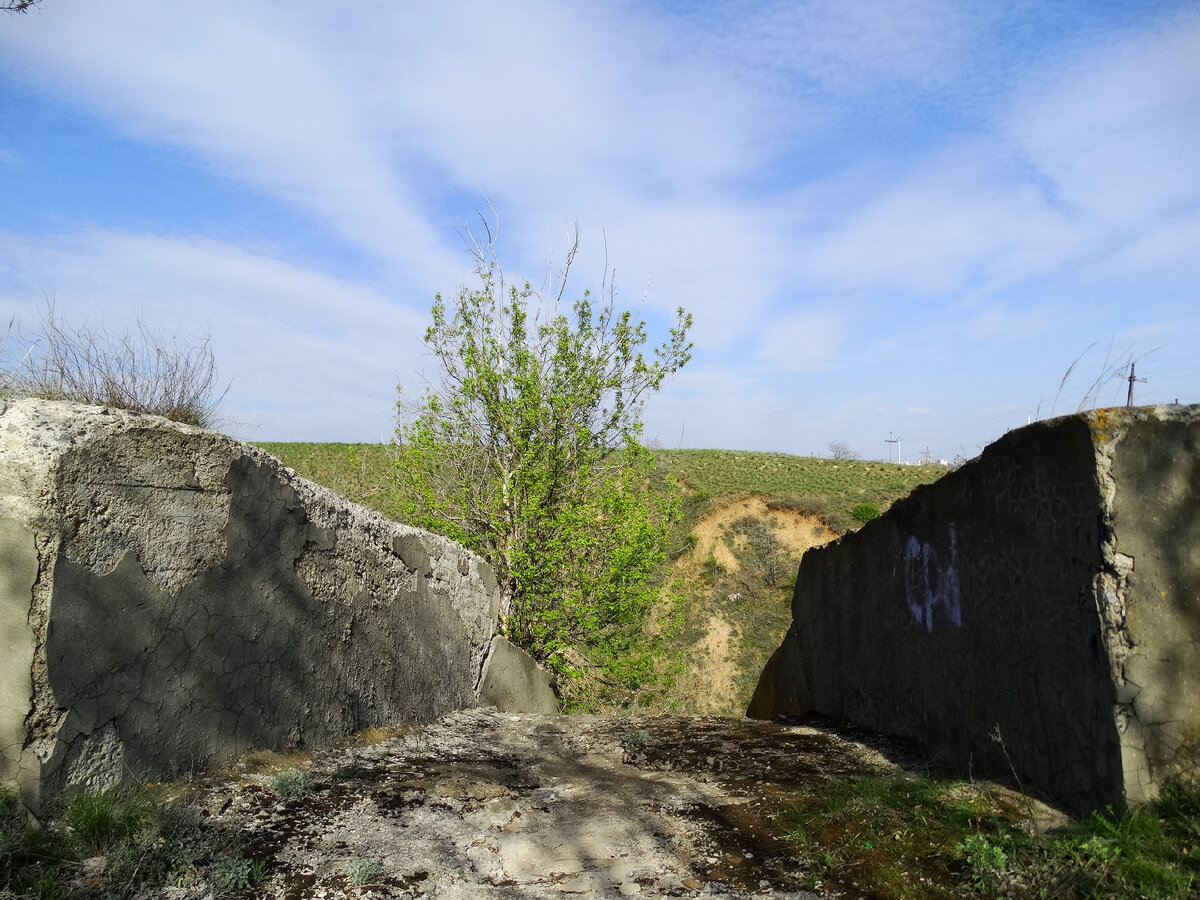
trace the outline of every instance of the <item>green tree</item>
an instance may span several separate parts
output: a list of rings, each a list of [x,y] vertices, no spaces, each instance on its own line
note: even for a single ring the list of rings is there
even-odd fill
[[[451,303],[437,295],[425,341],[441,368],[441,382],[410,404],[400,393],[395,444],[405,518],[412,523],[448,535],[480,553],[493,566],[502,588],[501,627],[513,640],[556,672],[562,682],[589,670],[601,679],[616,678],[634,690],[646,664],[633,650],[656,593],[649,579],[665,556],[670,525],[678,515],[678,497],[655,473],[653,457],[641,443],[643,402],[689,360],[691,317],[680,308],[668,340],[646,357],[647,327],[629,311],[618,312],[606,270],[604,300],[595,305],[587,292],[564,312],[563,294],[578,245],[577,234],[552,296],[505,280],[491,243],[474,243],[477,283],[461,286]]]

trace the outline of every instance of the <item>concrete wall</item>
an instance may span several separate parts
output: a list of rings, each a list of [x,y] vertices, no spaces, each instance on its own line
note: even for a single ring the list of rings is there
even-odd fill
[[[483,560],[446,539],[385,520],[302,478],[262,451],[215,433],[124,412],[42,401],[0,401],[0,779],[18,783],[31,804],[71,783],[112,784],[124,776],[163,777],[233,756],[249,747],[315,747],[371,725],[428,720],[448,711],[478,705],[480,694],[506,697],[511,707],[553,711],[554,699],[545,674],[510,661],[516,648],[502,647],[507,665],[484,667],[489,650],[506,642],[495,636],[499,595],[495,579]]]
[[[750,710],[758,716],[815,711],[921,741],[975,773],[1013,769],[1025,785],[1077,812],[1147,799],[1174,773],[1200,774],[1200,406],[1100,410],[1035,424],[1006,435],[961,469],[914,493],[856,533],[804,554],[795,590],[792,630],[764,673]]]

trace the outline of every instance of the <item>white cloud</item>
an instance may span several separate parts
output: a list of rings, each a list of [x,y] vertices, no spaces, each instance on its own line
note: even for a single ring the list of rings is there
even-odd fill
[[[1178,216],[1165,216],[1143,230],[1105,262],[1105,268],[1111,271],[1127,273],[1177,273],[1188,282],[1195,284],[1200,275],[1200,210]]]
[[[539,280],[547,255],[563,253],[560,225],[579,218],[585,238],[574,285],[598,287],[605,229],[622,305],[635,305],[650,277],[646,314],[655,332],[677,304],[695,314],[696,363],[651,412],[667,445],[686,426],[688,443],[794,446],[854,436],[837,398],[917,380],[916,367],[967,366],[993,343],[1013,342],[1026,351],[1108,287],[1144,276],[1172,285],[1195,283],[1200,225],[1198,14],[1186,12],[1095,45],[1112,25],[1082,4],[1059,19],[1080,25],[1073,36],[1050,34],[1035,4],[996,10],[947,0],[742,2],[676,6],[555,2],[395,4],[372,0],[353,7],[248,0],[231,8],[110,0],[102,4],[51,3],[0,28],[0,67],[11,81],[49,91],[139,142],[183,148],[195,165],[301,210],[317,239],[329,238],[338,269],[413,286],[421,313],[390,305],[379,293],[267,248],[237,213],[211,227],[245,236],[250,251],[211,240],[93,232],[35,241],[14,233],[0,250],[0,290],[25,309],[47,289],[68,313],[143,307],[168,323],[209,323],[236,380],[231,400],[264,436],[375,436],[390,429],[390,387],[416,365],[428,293],[451,289],[469,265],[453,232],[459,213],[490,196],[503,218],[499,252],[507,270]],[[202,232],[211,224],[133,197],[145,227],[177,235]],[[948,415],[923,384],[852,407],[877,431],[880,402],[895,411],[926,404]],[[834,399],[802,413],[780,385],[823,380]],[[1031,44],[1010,55],[1014,38],[999,33],[1012,15],[1030,28]],[[82,213],[104,227],[107,208]],[[345,241],[363,252],[338,257]]]
[[[1064,215],[1048,207],[1038,190],[1013,178],[1010,168],[986,142],[972,141],[938,154],[898,181],[881,196],[848,213],[840,225],[815,239],[800,259],[804,272],[818,282],[851,288],[877,286],[899,287],[922,293],[940,293],[961,289],[976,279],[996,288],[1046,271],[1078,251],[1081,239]]]
[[[826,369],[839,354],[845,326],[841,316],[826,311],[808,310],[774,318],[762,339],[761,357],[783,371],[794,374],[812,374]]]
[[[146,0],[129,0],[100,6],[74,5],[69,9],[47,9],[0,34],[12,61],[15,76],[32,77],[101,115],[119,131],[138,139],[181,146],[218,165],[223,173],[274,194],[304,210],[318,212],[345,236],[387,259],[435,279],[457,268],[420,208],[412,187],[397,175],[389,149],[379,143],[355,98],[355,84],[344,82],[319,40],[328,22],[293,16],[290,10],[269,4],[239,4],[237,14],[201,5],[169,7]]]
[[[975,341],[1019,341],[1045,334],[1055,323],[1050,310],[1038,308],[1022,312],[1015,312],[1000,308],[991,308],[977,314],[966,321],[964,328],[965,333],[968,338]]]
[[[182,335],[210,332],[220,375],[232,385],[220,412],[229,418],[231,434],[259,439],[377,440],[390,434],[395,384],[423,365],[420,344],[426,316],[387,301],[377,293],[217,242],[101,232],[30,240],[6,233],[0,243],[0,301],[30,327],[37,320],[43,299],[49,299],[70,323],[99,322],[118,332],[130,326],[140,310],[152,328]]]
[[[1004,123],[1004,131],[1048,184],[1051,201],[1074,213],[1085,215],[1109,231],[1135,233],[1160,216],[1194,208],[1200,200],[1200,167],[1196,163],[1200,137],[1200,17],[1193,8],[1162,20],[1154,27],[1098,46],[1092,45],[1066,58],[1028,72]]]

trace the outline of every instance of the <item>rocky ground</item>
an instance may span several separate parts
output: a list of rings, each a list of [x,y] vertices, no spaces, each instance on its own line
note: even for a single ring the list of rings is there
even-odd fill
[[[457,713],[409,733],[377,733],[372,740],[313,755],[304,766],[311,788],[300,798],[280,799],[267,775],[232,773],[192,783],[189,802],[199,809],[208,826],[237,833],[246,858],[268,861],[257,896],[301,900],[305,898],[430,896],[439,898],[684,897],[701,895],[807,897],[805,877],[777,838],[781,827],[773,819],[794,787],[831,777],[893,770],[902,747],[885,754],[819,727],[738,719],[665,716],[639,718],[561,717],[505,714],[488,709]]]

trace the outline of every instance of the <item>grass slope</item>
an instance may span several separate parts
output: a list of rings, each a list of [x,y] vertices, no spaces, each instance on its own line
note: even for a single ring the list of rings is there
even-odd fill
[[[752,493],[764,494],[793,507],[816,515],[840,534],[857,526],[851,512],[855,505],[867,501],[883,509],[921,484],[931,483],[948,471],[940,466],[911,466],[871,461],[823,459],[776,453],[718,450],[660,450],[655,453],[661,464],[692,490],[717,500]]]
[[[883,509],[918,485],[937,480],[947,470],[936,466],[909,466],[869,461],[821,459],[783,454],[719,450],[659,450],[654,453],[660,465],[699,498],[688,505],[695,520],[706,511],[702,503],[749,494],[763,494],[798,509],[815,514],[840,533],[856,526],[851,511],[856,504],[867,501]],[[387,445],[327,443],[259,443],[262,447],[302,475],[386,515],[395,516],[397,509],[395,496],[390,487],[391,456]]]

